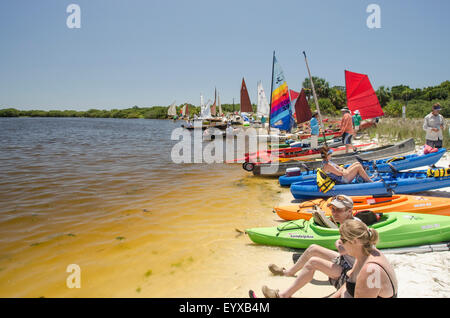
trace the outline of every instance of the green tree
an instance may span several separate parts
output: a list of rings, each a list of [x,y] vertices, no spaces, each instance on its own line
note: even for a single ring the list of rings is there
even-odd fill
[[[318,99],[321,98],[330,98],[330,94],[331,88],[330,90],[329,84],[325,79],[313,76],[312,78],[316,94]],[[305,92],[308,96],[310,98],[314,97],[313,96],[311,87],[311,83],[309,78],[305,78],[305,79],[302,84],[302,86],[305,90]]]
[[[385,107],[391,98],[391,93],[388,87],[387,89],[383,86],[381,86],[377,89],[376,94],[378,99],[380,103],[381,107]]]

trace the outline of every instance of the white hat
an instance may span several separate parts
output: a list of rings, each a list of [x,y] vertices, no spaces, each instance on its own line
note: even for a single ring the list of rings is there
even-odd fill
[[[353,201],[349,196],[345,195],[338,195],[334,197],[333,197],[332,201],[327,205],[334,205],[336,208],[341,209],[352,209],[353,207]]]

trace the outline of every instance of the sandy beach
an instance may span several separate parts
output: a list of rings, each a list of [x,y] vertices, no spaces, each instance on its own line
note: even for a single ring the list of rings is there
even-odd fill
[[[429,297],[446,298],[450,297],[450,275],[449,271],[450,257],[450,251],[445,252],[436,252],[420,254],[413,253],[401,254],[387,254],[387,257],[395,269],[398,281],[398,298],[418,298]],[[267,252],[267,262],[264,264],[252,264],[252,269],[246,281],[250,289],[253,289],[258,297],[264,297],[261,291],[261,286],[266,285],[271,288],[283,290],[289,287],[295,279],[291,277],[281,277],[272,275],[269,271],[267,267],[270,262],[285,267],[292,266],[292,251],[277,249],[275,248]],[[313,281],[294,294],[294,297],[306,298],[313,297],[326,297],[336,290],[328,282],[328,277],[320,272],[316,272]],[[279,201],[277,205],[292,204],[293,198],[288,188],[280,188],[281,190]],[[422,195],[450,197],[450,187],[436,190],[419,193]],[[448,167],[450,163],[448,151],[435,166],[440,167]],[[235,293],[233,297],[242,297],[241,293]],[[418,152],[421,146],[415,146]],[[424,167],[418,168],[418,170],[427,169]],[[273,220],[277,220],[276,214]]]

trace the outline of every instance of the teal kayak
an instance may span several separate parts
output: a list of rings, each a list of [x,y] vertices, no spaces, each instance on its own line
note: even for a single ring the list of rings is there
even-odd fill
[[[391,212],[383,215],[380,221],[370,226],[378,231],[379,235],[379,241],[376,248],[390,248],[412,246],[450,241],[450,216],[395,212]],[[276,227],[254,228],[246,230],[246,232],[252,241],[258,244],[304,249],[313,244],[316,244],[331,249],[336,250],[335,243],[340,237],[338,229],[332,229],[319,226],[315,224],[313,218],[309,220],[302,219],[283,223]]]

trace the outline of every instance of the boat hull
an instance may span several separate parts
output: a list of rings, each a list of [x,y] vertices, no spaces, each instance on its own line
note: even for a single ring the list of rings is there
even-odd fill
[[[376,248],[392,248],[430,244],[448,241],[450,240],[450,220],[449,216],[404,213],[400,212],[393,212],[383,216],[380,222],[370,226],[378,231],[379,235],[379,241]],[[246,230],[246,232],[254,243],[266,245],[279,246],[304,249],[313,244],[319,245],[329,249],[336,250],[335,242],[340,238],[339,230],[321,227],[315,224],[312,220],[300,220],[287,222],[282,224],[277,227],[255,228]]]
[[[429,166],[434,164],[438,162],[445,153],[447,149],[443,148],[436,152],[422,155],[413,154],[405,156],[405,159],[391,162],[390,164],[398,171],[403,170],[412,169],[424,166]],[[279,182],[281,186],[289,186],[294,183],[308,180],[316,178],[316,170],[313,171],[303,172],[298,176],[286,176],[286,175],[279,177]],[[387,161],[393,158],[379,159],[375,163],[379,172],[388,172],[393,171]],[[372,162],[368,162],[363,165],[367,166],[369,171],[373,171]],[[344,166],[348,167],[349,165]]]
[[[376,213],[404,212],[450,216],[450,198],[435,197],[427,196],[401,195],[394,195],[389,197],[357,196],[352,197],[354,204],[353,209],[354,213],[365,210],[369,210]],[[312,216],[312,210],[314,206],[318,206],[327,216],[331,216],[331,208],[327,205],[331,202],[332,198],[326,199],[318,199],[305,201],[299,204],[274,207],[274,210],[280,218],[289,221],[303,219],[309,220]]]
[[[450,176],[437,178],[433,177],[427,177],[426,171],[419,171],[412,172],[401,172],[395,177],[391,174],[381,174],[384,180],[378,179],[374,179],[375,182],[367,183],[336,184],[333,188],[325,193],[320,192],[315,179],[302,182],[293,183],[290,188],[292,195],[297,199],[310,199],[324,197],[330,197],[336,195],[343,194],[351,196],[364,196],[369,195],[384,196],[389,195],[393,192],[397,194],[407,194],[437,189],[450,186]]]
[[[334,156],[333,161],[337,164],[350,164],[357,161],[356,155],[361,157],[362,159],[369,160],[388,158],[397,155],[411,153],[415,151],[415,142],[413,138],[411,138],[396,144],[379,147],[360,152],[356,154],[351,153]],[[310,170],[316,169],[322,167],[322,161],[320,160],[296,162],[288,162],[272,164],[255,164],[251,170],[254,175],[268,176],[272,177],[284,175],[287,168],[299,167],[303,169],[303,164]]]

